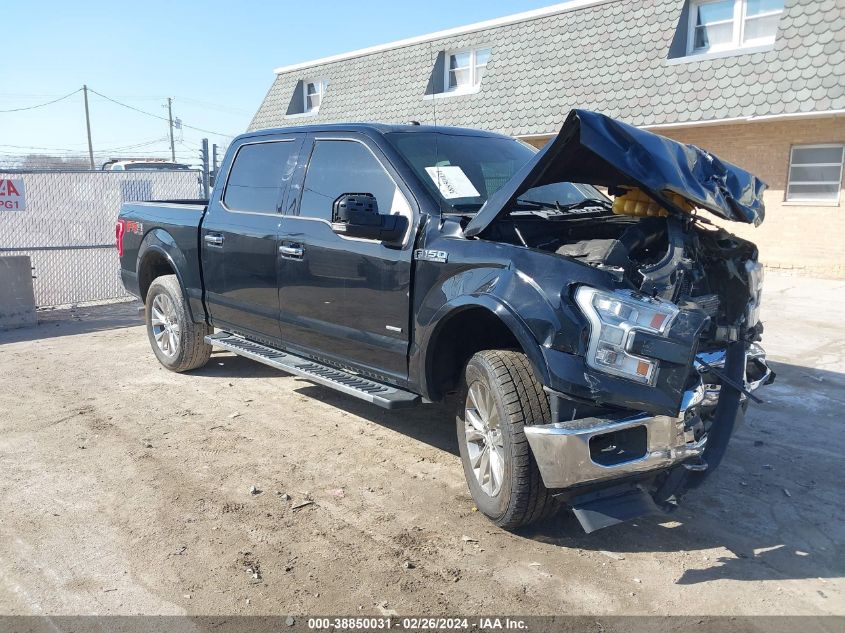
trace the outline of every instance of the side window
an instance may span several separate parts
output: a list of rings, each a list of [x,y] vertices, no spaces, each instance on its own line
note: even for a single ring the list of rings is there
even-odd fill
[[[238,151],[234,159],[223,196],[223,202],[227,208],[236,211],[258,212],[271,214],[276,213],[282,192],[295,167],[296,151],[297,143],[290,141],[274,141],[261,143],[245,144]]]
[[[380,214],[400,214],[410,218],[410,207],[395,183],[376,158],[363,144],[354,141],[318,140],[315,145],[307,171],[300,206],[300,216],[318,218],[331,222],[333,202],[343,193],[369,193],[375,195]]]
[[[811,202],[816,201],[839,202],[845,155],[845,146],[838,144],[827,145],[793,146],[791,150],[786,200]]]

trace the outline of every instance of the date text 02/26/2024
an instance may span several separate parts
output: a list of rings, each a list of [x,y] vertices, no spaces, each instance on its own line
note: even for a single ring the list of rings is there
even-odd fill
[[[316,617],[307,619],[307,627],[312,630],[383,630],[398,629],[411,631],[424,630],[465,630],[471,628],[478,630],[527,630],[527,624],[523,619],[504,617],[483,617],[471,622],[469,618],[457,617],[453,618],[443,617],[352,617],[348,618]]]

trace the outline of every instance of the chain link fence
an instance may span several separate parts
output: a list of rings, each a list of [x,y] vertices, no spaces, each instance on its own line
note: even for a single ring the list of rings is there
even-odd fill
[[[38,307],[128,299],[119,276],[119,264],[114,241],[116,220],[121,205],[126,202],[159,199],[193,199],[202,197],[201,171],[190,170],[119,171],[0,171],[0,181],[6,179],[23,180],[25,208],[21,210],[0,210],[0,255],[29,255],[33,265],[35,300]]]

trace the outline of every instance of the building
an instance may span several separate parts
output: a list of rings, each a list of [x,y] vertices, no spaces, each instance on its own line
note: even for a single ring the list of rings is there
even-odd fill
[[[482,128],[517,136],[539,147],[557,132],[571,107],[595,110],[683,142],[694,143],[760,176],[770,187],[766,194],[767,217],[762,227],[731,226],[734,231],[757,242],[766,266],[845,278],[845,224],[841,196],[845,142],[845,0],[575,0],[555,6],[276,69],[276,78],[249,129],[344,121],[419,122]]]

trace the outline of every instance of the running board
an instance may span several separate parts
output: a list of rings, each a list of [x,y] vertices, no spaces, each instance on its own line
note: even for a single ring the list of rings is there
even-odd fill
[[[219,332],[205,337],[205,342],[213,346],[225,349],[239,355],[262,363],[283,371],[306,379],[317,384],[325,386],[374,404],[386,409],[392,409],[413,406],[420,402],[420,397],[416,394],[374,381],[370,379],[312,361],[244,338],[227,332]]]

